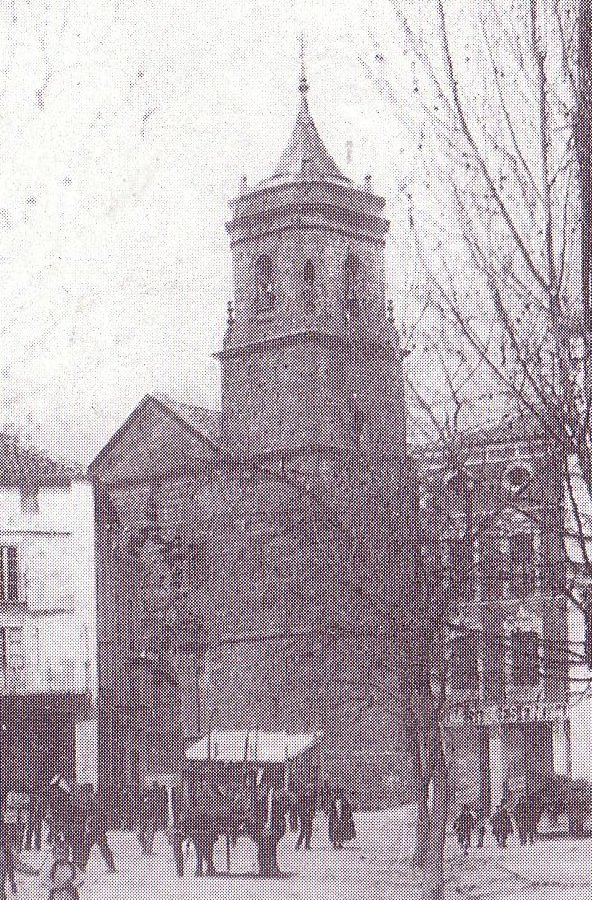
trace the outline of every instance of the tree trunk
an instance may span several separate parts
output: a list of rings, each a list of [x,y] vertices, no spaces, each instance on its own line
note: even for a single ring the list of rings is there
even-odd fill
[[[427,855],[422,871],[422,900],[443,900],[445,879],[444,872],[444,861],[446,830],[448,818],[449,793],[448,772],[445,756],[442,746],[438,744],[432,779],[433,789],[433,798],[431,814],[429,818],[430,825],[428,835]]]
[[[444,749],[441,742],[441,734],[430,736],[436,751],[429,770],[426,764],[425,747],[417,747],[418,787],[417,795],[418,811],[416,833],[416,844],[413,862],[421,877],[421,900],[444,900],[444,855],[449,803],[449,791],[448,770]],[[430,800],[430,787],[433,795]]]

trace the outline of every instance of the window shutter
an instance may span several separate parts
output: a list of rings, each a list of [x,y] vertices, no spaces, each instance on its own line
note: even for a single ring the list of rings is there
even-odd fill
[[[518,686],[536,686],[539,681],[539,637],[536,631],[525,632],[515,631],[512,635],[511,641],[512,655],[512,679],[514,684]]]
[[[17,553],[17,548],[12,546],[7,548],[6,559],[7,571],[6,576],[6,580],[8,599],[8,604],[16,604],[18,601],[18,576]]]
[[[452,667],[452,687],[457,690],[477,690],[479,686],[478,655],[478,649],[479,633],[470,629],[466,634],[456,637],[453,642]]]

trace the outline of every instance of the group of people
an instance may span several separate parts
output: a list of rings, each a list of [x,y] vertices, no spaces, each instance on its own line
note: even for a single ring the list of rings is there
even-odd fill
[[[114,857],[107,838],[107,818],[102,809],[96,791],[91,789],[84,792],[79,787],[56,775],[51,781],[43,794],[26,795],[9,792],[2,798],[2,814],[0,818],[1,864],[0,899],[6,899],[7,882],[12,892],[16,893],[15,872],[39,876],[39,870],[27,865],[19,855],[22,850],[41,850],[44,837],[53,850],[54,861],[50,873],[50,900],[77,900],[78,886],[84,875],[93,845],[97,844],[109,870],[115,871]]]
[[[344,791],[331,788],[327,782],[319,793],[312,779],[303,780],[296,786],[284,787],[282,778],[260,769],[250,787],[234,791],[224,782],[214,784],[201,778],[194,783],[189,808],[179,819],[173,841],[177,873],[182,877],[189,846],[193,847],[196,860],[196,875],[214,874],[213,851],[217,838],[226,834],[228,854],[241,833],[248,834],[257,844],[258,871],[261,876],[278,876],[279,872],[277,854],[279,842],[285,834],[289,823],[291,831],[298,832],[295,849],[310,849],[315,816],[321,808],[328,818],[329,840],[334,848],[339,849],[356,835],[351,805]],[[145,852],[150,852],[153,830],[154,810],[149,801],[143,801],[140,825],[140,842]]]
[[[297,835],[295,849],[310,850],[315,816],[320,810],[327,816],[329,841],[333,848],[341,849],[345,842],[356,837],[351,803],[345,791],[326,782],[318,790],[314,779],[308,778],[286,788],[281,775],[261,769],[249,786],[233,792],[229,784],[201,777],[194,782],[186,809],[176,811],[171,838],[177,874],[182,878],[190,846],[194,849],[197,875],[214,874],[214,847],[219,836],[226,835],[228,855],[241,833],[247,834],[256,842],[259,875],[279,876],[278,845],[288,828]],[[114,857],[107,836],[108,818],[95,791],[88,785],[85,790],[59,776],[54,776],[43,795],[4,797],[0,819],[1,867],[1,900],[7,900],[6,888],[16,893],[15,871],[38,876],[39,871],[25,864],[20,857],[21,850],[40,850],[45,841],[52,847],[54,860],[50,875],[50,900],[76,900],[93,846],[97,845],[109,871],[116,872]],[[143,792],[139,809],[137,834],[143,855],[152,854],[155,831],[162,827],[156,785],[149,785]]]
[[[522,794],[517,799],[511,812],[509,802],[501,802],[489,817],[483,814],[475,815],[468,804],[464,804],[453,824],[459,844],[466,856],[471,845],[473,833],[477,836],[476,847],[483,848],[488,820],[491,832],[500,848],[505,848],[509,837],[516,831],[521,846],[534,843],[544,808],[540,794],[533,793],[526,795]]]

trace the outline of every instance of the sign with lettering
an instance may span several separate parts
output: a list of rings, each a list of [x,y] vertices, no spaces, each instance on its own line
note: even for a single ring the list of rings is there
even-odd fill
[[[480,707],[474,704],[468,703],[454,705],[450,711],[447,722],[451,726],[458,726],[468,724],[490,726],[509,724],[523,724],[562,721],[568,719],[568,709],[567,704],[559,702],[552,702],[541,701],[533,702],[500,704]]]

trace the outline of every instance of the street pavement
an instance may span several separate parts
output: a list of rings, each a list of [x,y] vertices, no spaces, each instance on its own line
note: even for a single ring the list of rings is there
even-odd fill
[[[183,879],[177,878],[171,849],[164,834],[157,834],[153,854],[147,858],[141,856],[137,839],[133,834],[118,832],[109,834],[118,870],[114,875],[109,872],[95,847],[80,892],[81,900],[188,900],[328,900],[416,900],[419,896],[418,884],[410,865],[414,831],[412,809],[356,815],[357,839],[340,851],[329,848],[326,818],[321,813],[316,818],[311,851],[294,850],[296,835],[288,833],[280,844],[279,863],[285,877],[260,880],[256,875],[256,847],[249,838],[242,837],[232,852],[231,873],[212,878],[195,878],[192,856]],[[591,858],[592,840],[542,839],[533,847],[521,848],[514,843],[504,851],[497,850],[489,835],[484,850],[474,849],[463,859],[451,836],[447,854],[447,898],[489,898],[497,900],[589,900],[592,896]],[[49,855],[24,854],[25,859],[41,868],[40,878],[17,875],[18,897],[28,900],[46,900],[49,893],[48,873],[51,860]],[[225,872],[226,860],[224,840],[219,840],[214,853],[217,871]]]

